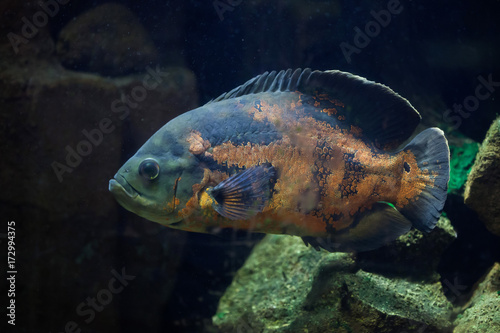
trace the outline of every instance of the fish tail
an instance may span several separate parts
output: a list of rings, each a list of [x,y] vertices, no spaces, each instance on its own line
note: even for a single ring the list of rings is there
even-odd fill
[[[419,230],[429,232],[434,228],[440,216],[446,200],[450,169],[449,163],[450,155],[447,140],[444,135],[443,131],[437,128],[429,128],[418,134],[403,150],[412,152],[416,158],[418,168],[423,171],[428,170],[428,174],[432,177],[432,183],[427,183],[421,193],[414,198],[400,211],[406,218],[412,222],[413,226]]]

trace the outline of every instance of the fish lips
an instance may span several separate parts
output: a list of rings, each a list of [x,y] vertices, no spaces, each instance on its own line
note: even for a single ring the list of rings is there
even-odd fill
[[[168,216],[168,214],[174,214],[173,211],[166,214],[164,210],[156,203],[140,193],[132,186],[128,182],[121,174],[117,173],[109,182],[109,190],[121,206],[130,211],[146,219],[165,225],[169,225],[179,221],[179,217]]]
[[[125,178],[121,174],[117,173],[114,177],[114,179],[109,180],[109,191],[116,195],[120,194],[124,194],[127,196],[131,199],[135,199],[139,194],[139,192],[129,184]]]

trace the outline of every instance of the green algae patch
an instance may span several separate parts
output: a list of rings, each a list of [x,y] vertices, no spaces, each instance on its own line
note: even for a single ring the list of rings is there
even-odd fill
[[[463,195],[464,187],[468,176],[474,163],[474,161],[479,149],[479,144],[475,142],[464,142],[460,145],[450,145],[450,177],[448,189],[448,193]]]

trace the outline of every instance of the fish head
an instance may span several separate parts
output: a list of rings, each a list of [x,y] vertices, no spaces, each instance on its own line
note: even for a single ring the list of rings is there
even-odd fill
[[[142,147],[123,165],[109,182],[109,189],[119,203],[126,209],[142,217],[166,226],[182,221],[179,211],[184,207],[192,196],[192,186],[196,181],[189,181],[197,174],[193,170],[193,160],[183,147],[175,147],[175,140],[162,144],[154,136]]]

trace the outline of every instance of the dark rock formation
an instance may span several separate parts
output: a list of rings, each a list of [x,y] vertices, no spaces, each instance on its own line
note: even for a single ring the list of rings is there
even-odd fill
[[[142,72],[146,66],[157,62],[157,51],[150,37],[140,22],[129,9],[121,5],[113,3],[105,3],[82,14],[69,23],[60,33],[57,43],[57,54],[63,65],[67,68],[113,76],[127,74],[134,72]]]
[[[400,252],[400,260],[395,254],[381,258],[380,254],[391,250],[374,251],[374,256],[379,256],[378,260],[373,260],[372,273],[364,269],[371,255],[366,254],[361,264],[353,254],[320,252],[304,246],[300,238],[289,236],[267,236],[255,249],[245,264],[237,273],[232,284],[221,299],[217,312],[213,319],[215,325],[223,332],[249,331],[262,332],[323,332],[327,331],[344,332],[392,332],[397,331],[418,332],[423,329],[427,332],[451,332],[452,306],[443,294],[442,286],[434,277],[437,273],[427,270],[427,276],[420,280],[411,277],[413,272],[396,272],[400,276],[395,276],[394,271],[384,272],[386,266],[403,266],[403,258],[410,254],[411,259],[405,264],[410,266],[414,262],[429,262],[429,257],[439,258],[445,246],[439,246],[427,253],[421,249],[428,243],[421,239],[427,236],[413,233],[403,236],[392,245],[394,254],[407,246],[407,251]],[[444,218],[432,240],[448,243],[454,238],[454,232],[448,221]],[[373,270],[378,263],[380,270]]]
[[[439,281],[439,274],[437,274],[437,269],[441,259],[441,255],[446,249],[457,237],[456,233],[448,218],[442,216],[435,227],[430,233],[426,233],[413,229],[406,234],[399,237],[396,241],[378,249],[371,251],[358,253],[357,258],[357,263],[363,270],[391,276],[408,277],[417,281],[424,280],[428,282],[435,282]]]
[[[64,68],[55,54],[55,44],[49,31],[49,24],[41,25],[28,36],[23,26],[42,10],[35,1],[12,1],[0,6],[4,19],[0,25],[0,32],[13,38],[0,43],[0,135],[2,158],[0,162],[0,180],[3,190],[0,195],[0,208],[3,220],[16,222],[16,258],[18,273],[16,283],[17,324],[21,331],[90,331],[123,332],[125,324],[132,331],[158,331],[161,324],[161,312],[172,291],[183,247],[184,234],[167,229],[134,216],[125,216],[108,190],[108,181],[122,164],[145,140],[170,119],[197,106],[197,89],[195,75],[189,69],[163,67],[137,54],[143,46],[146,54],[155,53],[147,45],[116,34],[112,43],[121,45],[118,50],[88,49],[82,44],[77,45],[84,54],[70,53],[74,57],[82,60],[87,52],[122,52],[133,42],[136,54],[112,54],[113,64],[105,63],[108,59],[102,54],[92,53],[91,57],[100,57],[100,66],[111,66],[113,70],[122,69],[124,73],[137,69],[138,73],[113,79],[90,73],[76,72]],[[122,273],[132,277],[121,289],[115,275]],[[100,310],[90,315],[88,302],[94,298]],[[100,47],[106,43],[86,34],[87,40]],[[135,38],[145,38],[144,33],[131,35]],[[135,25],[138,20],[124,17]],[[81,68],[90,71],[98,68]]]
[[[469,175],[467,182],[464,196],[466,205],[475,210],[488,229],[493,233],[500,236],[500,206],[499,202],[500,194],[500,118],[496,118],[486,135],[486,137],[481,146],[475,163]]]

